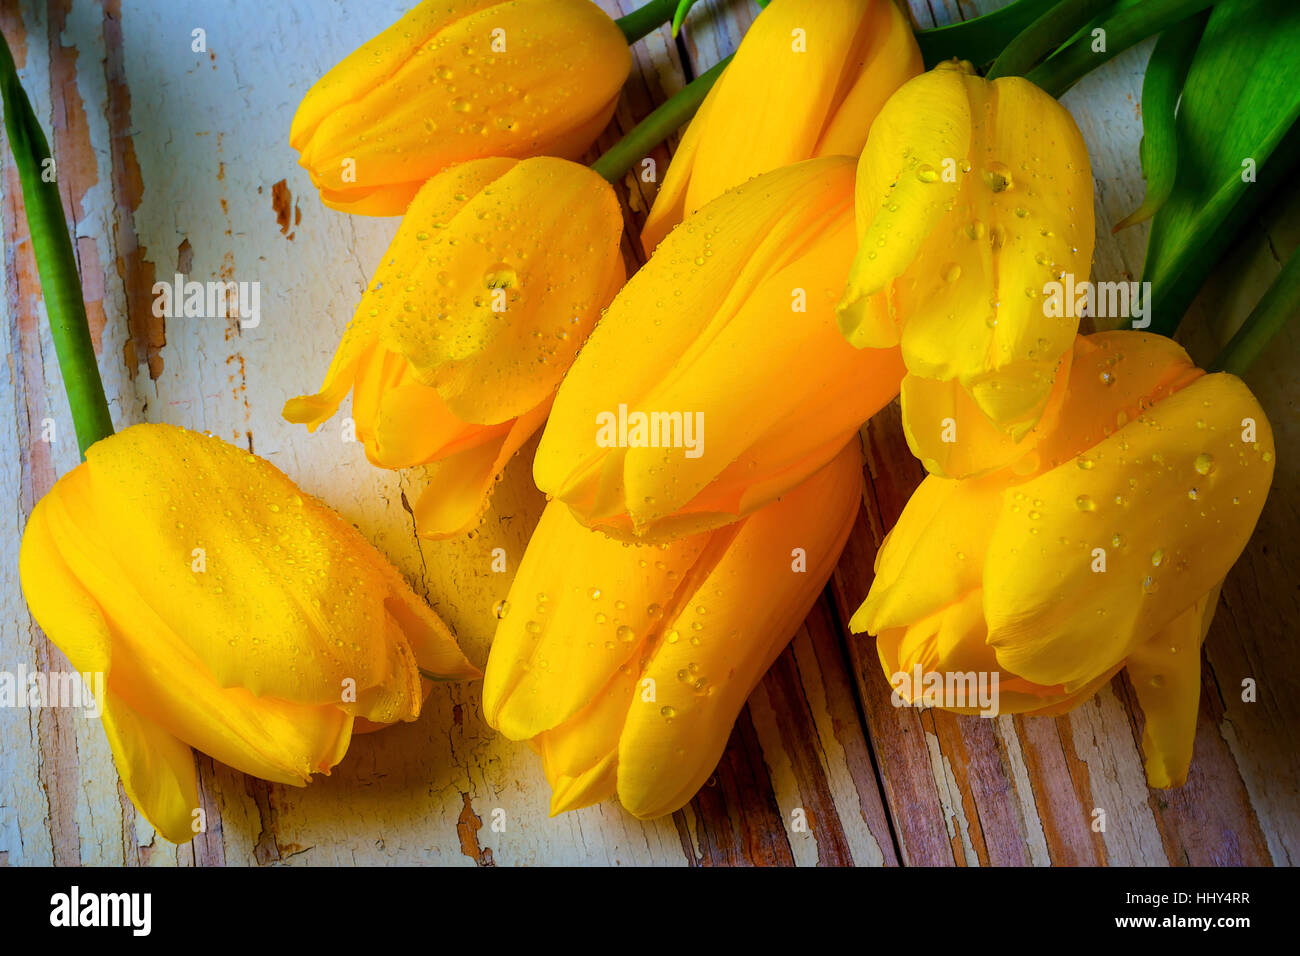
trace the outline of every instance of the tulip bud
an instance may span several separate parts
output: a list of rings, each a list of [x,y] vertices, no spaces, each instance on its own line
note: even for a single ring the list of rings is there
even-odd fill
[[[745,699],[800,625],[836,565],[861,501],[863,462],[856,436],[826,466],[775,503],[724,529],[682,538],[662,546],[627,545],[580,526],[560,502],[549,503],[523,557],[508,600],[509,611],[498,626],[485,676],[484,711],[489,723],[511,739],[526,740],[540,754],[553,791],[550,811],[555,814],[616,796],[631,814],[648,819],[673,812],[686,804],[714,770]]]
[[[554,155],[577,160],[591,145],[610,119],[632,62],[626,39],[613,21],[590,0],[424,0],[390,28],[342,60],[309,90],[293,120],[290,140],[327,206],[349,212],[379,216],[400,215],[426,180],[450,166],[476,158]]]
[[[876,634],[886,674],[922,671],[997,673],[1002,689],[1001,712],[1060,710],[1083,700],[1126,663],[1147,718],[1148,776],[1153,786],[1179,785],[1187,774],[1199,689],[1199,648],[1213,613],[1218,587],[1244,548],[1260,514],[1273,473],[1273,437],[1265,414],[1243,382],[1228,373],[1202,374],[1173,340],[1130,330],[1078,338],[1056,427],[1016,466],[962,481],[929,476],[914,494],[877,557],[876,580],[850,628]]]
[[[1054,383],[1062,378],[1080,318],[1076,312],[1050,316],[1044,305],[1045,285],[1068,274],[1083,283],[1089,274],[1094,238],[1093,187],[1085,144],[1069,113],[1054,99],[1023,78],[981,79],[966,64],[946,63],[904,85],[885,105],[873,126],[858,167],[857,194],[859,248],[839,310],[843,333],[858,347],[882,348],[900,344],[909,375],[902,386],[903,422],[910,447],[931,474],[960,478],[1007,464],[1033,443],[1026,436],[1047,410]]]
[[[834,305],[853,254],[852,160],[833,156],[770,172],[713,200],[672,233],[615,298],[562,383],[533,465],[537,487],[568,504],[581,523],[621,537],[659,540],[714,528],[756,511],[825,465],[870,416],[894,397],[903,370],[896,350],[855,350],[845,342],[835,326]]]
[[[350,323],[319,392],[287,401],[283,417],[314,429],[335,411],[348,390],[354,390],[353,418],[368,459],[379,467],[400,468],[435,462],[428,489],[414,508],[419,533],[440,538],[467,530],[484,512],[495,476],[545,419],[555,390],[599,314],[626,277],[619,248],[623,219],[611,186],[588,168],[552,157],[525,159],[485,159],[462,164],[433,178],[417,195]]]
[[[861,152],[873,120],[890,94],[923,69],[921,55],[910,27],[893,0],[820,0],[813,4],[792,0],[775,0],[748,29],[732,61],[712,89],[682,138],[641,233],[644,249],[650,253],[678,222],[711,200],[754,176],[811,158],[838,155],[856,156]]]
[[[199,803],[192,747],[246,773],[284,784],[304,786],[314,772],[328,773],[345,755],[354,729],[416,718],[425,693],[420,674],[450,679],[477,676],[443,623],[356,530],[262,459],[213,438],[164,424],[136,425],[90,446],[86,461],[60,479],[34,509],[21,544],[19,575],[34,618],[79,672],[106,674],[106,695],[97,703],[125,791],[153,826],[174,844],[190,840]]]

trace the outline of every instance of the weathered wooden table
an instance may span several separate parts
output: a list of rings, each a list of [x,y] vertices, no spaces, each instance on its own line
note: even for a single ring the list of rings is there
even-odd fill
[[[685,810],[646,824],[607,804],[548,819],[548,788],[534,755],[484,726],[478,684],[436,688],[420,721],[357,739],[343,765],[305,790],[266,784],[199,757],[209,831],[180,849],[158,838],[122,793],[100,725],[69,710],[0,709],[0,864],[541,863],[678,864],[1287,864],[1300,860],[1300,652],[1294,640],[1300,601],[1300,478],[1296,375],[1300,325],[1295,325],[1248,377],[1276,428],[1279,457],[1274,489],[1251,544],[1228,580],[1207,642],[1195,760],[1186,787],[1162,793],[1145,786],[1133,692],[1122,677],[1066,717],[981,719],[892,707],[871,641],[848,634],[844,623],[868,590],[875,549],[921,477],[891,407],[862,430],[869,461],[869,490],[847,551],[821,601],[749,701],[714,777]],[[351,217],[322,208],[287,141],[290,119],[305,89],[341,56],[400,16],[408,0],[2,0],[0,21],[53,147],[114,419],[119,425],[152,420],[210,430],[264,456],[338,509],[386,553],[456,629],[472,660],[484,662],[509,575],[485,574],[494,546],[518,559],[543,502],[529,480],[530,447],[510,467],[481,530],[455,542],[418,544],[405,503],[421,488],[420,475],[376,471],[329,426],[313,437],[279,419],[284,398],[314,388],[397,221]],[[68,668],[30,619],[17,582],[17,541],[35,501],[78,459],[21,213],[17,174],[5,148],[0,168],[5,259],[0,379],[0,488],[4,542],[0,558],[0,670]],[[1089,144],[1096,181],[1097,280],[1138,277],[1147,227],[1109,232],[1141,199],[1139,93],[1149,42],[1120,56],[1065,97]],[[604,148],[690,78],[730,52],[758,9],[750,0],[702,0],[676,44],[664,28],[635,47],[636,65]],[[1208,284],[1184,327],[1194,358],[1208,361],[1300,240],[1300,203],[1275,203]],[[261,281],[262,323],[254,330],[217,320],[153,318],[151,284],[174,275]],[[922,25],[968,17],[1001,4],[912,0]],[[632,233],[642,222],[654,185],[620,187]],[[642,0],[600,0],[608,11],[627,12]],[[1241,682],[1257,679],[1258,702],[1242,702]],[[206,30],[207,52],[191,52],[192,30]],[[41,441],[44,420],[54,420],[58,442]],[[794,808],[805,809],[808,832],[793,827]]]

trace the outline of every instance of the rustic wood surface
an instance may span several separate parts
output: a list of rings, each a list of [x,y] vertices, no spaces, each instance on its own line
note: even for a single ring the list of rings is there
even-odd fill
[[[716,774],[685,810],[645,824],[608,804],[548,819],[548,788],[534,756],[485,727],[477,684],[436,688],[420,721],[357,739],[343,765],[305,790],[268,784],[198,757],[208,831],[186,847],[162,841],[123,796],[100,725],[69,710],[0,710],[0,864],[212,865],[381,863],[494,864],[1279,864],[1300,861],[1300,652],[1294,640],[1300,603],[1300,479],[1296,368],[1300,331],[1295,325],[1248,377],[1278,432],[1276,484],[1249,548],[1228,579],[1207,645],[1195,759],[1187,786],[1159,793],[1144,785],[1135,695],[1122,677],[1066,717],[978,719],[892,707],[871,641],[849,635],[844,623],[868,590],[875,550],[921,477],[891,406],[863,429],[870,481],[855,533],[823,598],[747,704]],[[519,556],[542,504],[528,477],[531,446],[510,467],[485,524],[474,535],[442,544],[417,543],[406,506],[421,478],[376,470],[329,425],[313,437],[279,419],[282,400],[315,385],[396,222],[339,215],[321,206],[286,139],[299,97],[326,68],[401,14],[406,0],[0,0],[0,22],[52,144],[115,422],[163,421],[211,431],[263,455],[354,522],[454,626],[473,660],[483,663],[509,575],[484,575],[493,546]],[[0,670],[68,668],[30,619],[17,582],[17,542],[35,501],[78,459],[21,213],[17,174],[6,148],[0,161],[0,217],[5,251],[0,329],[0,488],[4,544],[0,559]],[[1139,91],[1149,43],[1121,55],[1065,97],[1088,142],[1097,186],[1097,280],[1138,277],[1147,227],[1109,231],[1141,199]],[[635,68],[603,148],[691,77],[731,51],[758,9],[750,0],[703,0],[677,43],[662,29],[635,47]],[[1300,239],[1300,211],[1294,198],[1273,205],[1207,284],[1185,326],[1193,356],[1204,363],[1229,336]],[[254,330],[210,320],[152,318],[150,286],[174,275],[261,281],[263,322]],[[912,0],[922,26],[969,17],[1002,1]],[[653,184],[620,186],[631,235],[644,219]],[[208,54],[189,51],[193,28],[207,30]],[[627,12],[642,0],[600,0],[607,11]],[[1258,680],[1258,702],[1241,701],[1241,682]],[[55,420],[59,442],[40,441],[43,420]],[[808,832],[791,827],[793,809],[806,810]],[[1106,811],[1106,831],[1093,831],[1094,810]]]

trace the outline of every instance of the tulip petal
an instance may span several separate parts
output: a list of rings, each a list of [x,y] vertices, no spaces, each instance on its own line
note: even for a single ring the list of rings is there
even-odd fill
[[[930,477],[921,483],[879,551],[875,578],[866,600],[849,622],[852,632],[877,634],[928,618],[980,589],[984,554],[987,549],[991,522],[1001,506],[1002,485],[992,480],[952,480]],[[945,568],[944,574],[933,573],[934,568]]]
[[[477,524],[489,506],[491,491],[506,465],[523,444],[542,426],[550,410],[551,402],[548,398],[541,405],[511,422],[505,434],[440,460],[425,469],[426,486],[415,503],[413,510],[418,536],[435,540],[464,534]]]
[[[507,599],[509,610],[498,626],[484,679],[484,710],[486,721],[511,739],[521,740],[558,727],[588,705],[620,669],[634,664],[648,636],[659,628],[680,593],[693,581],[697,564],[714,560],[726,542],[705,534],[661,546],[629,545],[582,527],[561,502],[549,503],[532,536]]]
[[[676,152],[642,233],[644,249],[651,252],[675,224],[728,190],[766,172],[816,157],[860,153],[875,114],[899,83],[921,71],[921,55],[900,11],[888,0],[820,0],[814,5],[778,0],[762,12],[743,39],[731,63],[714,85]]]
[[[308,92],[295,118],[290,139],[327,205],[378,215],[401,215],[417,187],[442,170],[485,156],[516,157],[549,154],[577,159],[609,121],[632,60],[623,34],[603,11],[587,0],[458,0],[450,5],[426,0],[393,26],[342,61]]]
[[[379,309],[367,301],[369,289],[344,332],[320,390],[316,394],[293,398],[286,402],[282,415],[288,422],[304,424],[312,431],[333,414],[354,384],[363,387],[362,372],[368,369],[369,396],[358,395],[355,418],[362,423],[373,420],[365,402],[378,403],[379,383],[404,377],[403,366],[395,362],[379,348],[384,326]],[[513,159],[491,158],[465,163],[428,181],[420,190],[418,208],[414,211],[420,225],[399,233],[399,237],[409,233],[415,243],[414,233],[447,228],[470,200],[517,164]],[[398,250],[396,237],[381,268],[372,281],[372,286],[388,281],[402,281],[396,267],[397,251],[409,256],[409,249]]]
[[[1158,789],[1184,785],[1190,766],[1197,723],[1201,678],[1201,647],[1214,615],[1221,587],[1221,581],[1207,595],[1176,617],[1169,625],[1131,653],[1126,666],[1145,718],[1142,746],[1146,759],[1146,772],[1149,785]]]
[[[1034,469],[1033,458],[1023,462],[1042,436],[1053,432],[1069,384],[1072,353],[1067,352],[1057,369],[1052,391],[1048,394],[1035,424],[1024,435],[1015,435],[994,425],[978,406],[971,393],[955,382],[929,379],[910,374],[903,379],[900,392],[903,411],[903,428],[910,448],[931,475],[973,477],[1009,464],[1018,469]]]
[[[1076,687],[1131,653],[1142,637],[1166,627],[1186,606],[1187,594],[1203,594],[1221,580],[1242,551],[1263,506],[1273,471],[1273,437],[1263,410],[1240,379],[1223,373],[1203,376],[1150,408],[1080,456],[1007,492],[989,548],[985,577],[985,609],[991,643],[1004,667],[1035,682]],[[1105,572],[1097,571],[1098,548],[1105,551]]]
[[[427,216],[424,190],[417,196],[358,310],[379,312],[382,345],[410,361],[416,379],[436,389],[453,414],[469,423],[498,424],[537,406],[555,390],[600,312],[626,277],[619,248],[623,219],[611,186],[587,167],[555,158],[541,157],[520,161],[472,196],[441,230],[441,203]],[[437,177],[428,189],[437,200],[442,190]]]
[[[634,697],[619,746],[618,793],[623,806],[636,817],[648,819],[676,811],[694,795],[715,769],[740,710],[756,683],[789,641],[815,601],[838,560],[862,500],[862,455],[856,437],[832,462],[799,487],[746,520],[723,555],[676,614],[671,630],[655,645],[641,678],[655,688],[654,700]],[[799,572],[791,559],[802,552],[807,569]]]
[[[567,502],[584,523],[616,534],[653,540],[719,526],[751,512],[823,466],[866,419],[894,395],[901,369],[896,353],[843,349],[829,317],[853,248],[849,222],[851,161],[829,157],[774,171],[713,201],[672,234],[616,298],[562,384],[533,467],[539,488]],[[645,442],[605,442],[596,426],[618,414],[646,416],[650,433]],[[655,425],[674,413],[681,419],[680,440],[654,442]],[[696,447],[684,440],[686,423],[695,427]],[[781,380],[780,390],[761,385]]]
[[[892,304],[881,296],[889,284],[907,270],[960,192],[958,179],[943,177],[941,170],[969,152],[972,135],[972,108],[964,75],[955,69],[936,69],[909,81],[893,94],[874,123],[857,170],[856,197],[859,246],[838,311],[841,331],[857,347],[885,348],[899,343],[899,329]]]
[[[193,752],[189,746],[139,714],[110,692],[103,704],[102,721],[122,786],[128,797],[157,831],[170,842],[180,845],[190,841],[194,836],[195,811],[201,808]]]
[[[1119,663],[1084,687],[1072,692],[1060,685],[1043,686],[1003,670],[987,641],[982,590],[971,591],[954,603],[911,625],[883,630],[876,643],[884,674],[903,702],[926,704],[926,687],[936,676],[964,695],[945,700],[941,706],[948,711],[969,715],[1034,713],[1043,716],[1062,714],[1091,696],[1120,669]],[[976,694],[987,694],[983,702]],[[955,682],[950,675],[963,678]]]
[[[1004,465],[1048,408],[1062,358],[1069,353],[1079,321],[1074,308],[1053,310],[1047,291],[1066,277],[1081,283],[1088,277],[1093,243],[1092,181],[1083,140],[1068,112],[1035,85],[1014,76],[987,82],[954,61],[908,82],[888,101],[874,124],[858,168],[859,249],[839,311],[841,328],[854,345],[878,347],[901,343],[919,421],[905,402],[904,423],[931,473],[960,478]],[[937,449],[924,417],[944,405],[966,417],[977,410],[987,422],[966,422],[962,428],[967,437],[988,435],[959,452]],[[982,451],[995,455],[993,461],[977,458]],[[944,394],[959,387],[964,396]]]

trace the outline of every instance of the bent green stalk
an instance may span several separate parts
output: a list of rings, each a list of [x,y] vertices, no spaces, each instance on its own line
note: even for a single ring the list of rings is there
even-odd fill
[[[616,183],[653,148],[686,123],[700,106],[708,92],[731,60],[729,56],[698,77],[660,106],[590,166],[596,172],[611,183]]]
[[[1039,61],[1057,49],[1105,8],[1112,6],[1115,0],[1064,0],[1040,16],[1011,41],[990,67],[986,78],[1024,75]]]
[[[1215,4],[1216,0],[1146,0],[1114,14],[1098,27],[1104,31],[1105,49],[1099,53],[1093,50],[1094,39],[1091,35],[1081,37],[1026,74],[1027,78],[1053,96],[1058,98],[1086,74],[1137,43]]]
[[[75,257],[64,214],[49,146],[28,98],[19,81],[7,40],[0,34],[0,95],[3,99],[5,127],[19,173],[27,222],[51,333],[82,457],[91,445],[114,432],[90,334]]]
[[[1240,376],[1265,351],[1269,344],[1290,318],[1300,312],[1300,248],[1290,255],[1277,278],[1229,342],[1211,364],[1210,371],[1225,371]]]
[[[645,5],[615,21],[627,40],[629,44],[635,43],[662,25],[673,19],[678,7],[679,0],[652,0]]]
[[[1056,5],[1057,0],[1015,0],[1007,6],[969,20],[956,22],[933,28],[915,30],[915,36],[927,68],[931,68],[940,62],[956,58],[971,61],[978,67],[992,60],[1006,45],[1008,37],[1014,38],[1027,28],[1050,8]]]

